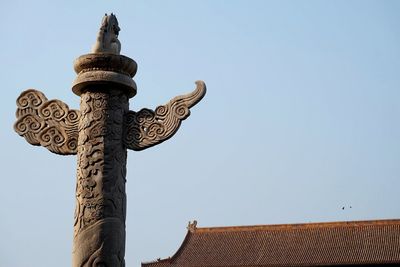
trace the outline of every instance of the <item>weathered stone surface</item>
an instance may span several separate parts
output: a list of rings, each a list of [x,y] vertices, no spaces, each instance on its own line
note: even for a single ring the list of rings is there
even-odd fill
[[[120,42],[118,39],[118,35],[120,30],[117,19],[115,15],[111,13],[110,15],[105,14],[102,20],[101,26],[98,34],[96,42],[92,49],[92,53],[109,53],[118,55],[120,54],[121,46]]]
[[[126,201],[125,189],[126,171],[126,160],[127,154],[122,139],[124,114],[128,112],[128,96],[119,90],[90,87],[81,96],[81,120],[79,125],[77,182],[76,195],[76,206],[74,228],[73,266],[124,266]]]
[[[17,121],[14,126],[15,131],[31,144],[44,146],[52,152],[64,155],[77,153],[77,166],[76,203],[74,223],[73,267],[125,267],[125,237],[126,195],[125,190],[127,149],[142,150],[160,143],[172,137],[180,126],[182,121],[190,115],[190,108],[196,104],[204,97],[206,90],[204,82],[198,80],[196,89],[191,93],[173,98],[170,102],[153,110],[144,108],[138,112],[130,111],[128,100],[136,94],[136,85],[133,78],[137,70],[137,63],[128,57],[119,55],[120,44],[117,38],[119,29],[116,17],[112,14],[103,19],[99,35],[92,54],[83,55],[74,62],[74,69],[78,75],[73,84],[72,91],[81,97],[80,111],[70,110],[66,104],[58,100],[47,100],[43,93],[32,89],[23,92],[17,100]]]
[[[80,96],[86,87],[96,85],[114,84],[122,90],[124,90],[129,97],[132,97],[136,95],[136,85],[133,78],[137,70],[137,66],[136,62],[128,57],[122,55],[102,54],[86,54],[88,55],[83,55],[76,59],[74,63],[74,69],[78,75],[73,83],[72,90],[76,95]]]
[[[180,127],[182,120],[186,119],[190,114],[190,108],[199,102],[204,96],[206,92],[206,84],[202,81],[196,81],[197,88],[191,93],[173,98],[167,105],[158,106],[155,111],[145,108],[138,112],[130,111],[126,116],[126,132],[124,141],[127,148],[138,151],[143,150],[167,140],[173,136]]]
[[[17,109],[16,114],[17,120],[14,125],[14,129],[17,133],[25,138],[30,144],[45,147],[49,150],[54,153],[63,155],[76,154],[78,135],[78,125],[81,113],[77,110],[70,110],[68,106],[63,102],[59,100],[50,100],[49,102],[43,93],[32,88],[21,93],[17,100]]]

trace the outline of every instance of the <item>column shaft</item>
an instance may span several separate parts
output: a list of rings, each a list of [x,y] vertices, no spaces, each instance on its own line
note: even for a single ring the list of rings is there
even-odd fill
[[[129,109],[128,97],[121,91],[116,89],[102,88],[102,86],[88,87],[81,95],[81,118],[79,124],[79,132],[77,158],[78,162],[76,192],[76,207],[74,221],[73,267],[90,267],[94,266],[115,267],[125,266],[124,256],[125,252],[125,234],[126,200],[125,184],[126,174],[126,161],[127,153],[122,141],[124,115]]]

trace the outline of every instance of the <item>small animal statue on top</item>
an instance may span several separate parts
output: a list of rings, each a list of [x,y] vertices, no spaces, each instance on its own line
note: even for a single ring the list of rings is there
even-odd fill
[[[118,34],[120,30],[116,16],[112,12],[111,15],[107,15],[107,14],[103,17],[99,33],[98,34],[96,42],[92,48],[92,53],[109,53],[119,55],[121,48],[121,44],[118,38]]]

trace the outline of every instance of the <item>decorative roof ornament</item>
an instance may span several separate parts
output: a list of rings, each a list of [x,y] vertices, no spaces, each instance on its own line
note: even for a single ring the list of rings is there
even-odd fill
[[[108,53],[118,55],[120,54],[121,47],[121,43],[118,39],[118,35],[120,30],[116,16],[112,12],[110,16],[106,13],[102,20],[100,29],[97,38],[96,42],[92,48],[92,53]]]
[[[188,231],[193,233],[197,228],[197,222],[195,219],[193,222],[189,221],[188,224],[187,228],[188,230]]]

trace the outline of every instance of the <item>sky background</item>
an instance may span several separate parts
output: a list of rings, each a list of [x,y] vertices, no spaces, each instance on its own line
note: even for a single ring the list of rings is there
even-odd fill
[[[173,97],[193,90],[197,79],[206,81],[208,91],[204,99],[198,104],[173,138],[165,143],[141,152],[128,151],[127,195],[128,199],[126,266],[138,266],[144,262],[173,255],[185,239],[187,222],[196,218],[199,227],[383,219],[400,218],[400,15],[400,1],[224,1],[220,0],[182,1],[143,0],[139,1],[14,1],[0,1],[3,21],[0,49],[1,101],[0,162],[2,171],[0,193],[0,267],[71,266],[76,156],[60,156],[30,145],[13,131],[17,97],[25,89],[34,88],[44,92],[48,99],[60,99],[75,109],[79,109],[79,97],[72,93],[71,84],[76,76],[72,65],[75,58],[89,52],[95,40],[104,13],[115,12],[120,24],[121,53],[134,59],[139,67],[135,80],[138,86],[138,93],[130,102],[130,109],[153,108],[167,102]]]

